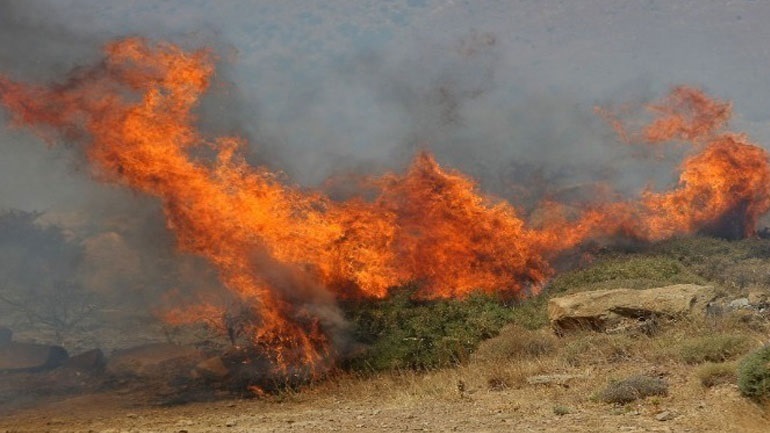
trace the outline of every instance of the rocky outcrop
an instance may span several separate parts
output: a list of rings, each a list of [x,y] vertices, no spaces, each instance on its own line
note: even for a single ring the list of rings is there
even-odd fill
[[[92,373],[96,373],[101,372],[104,368],[106,361],[104,354],[100,349],[93,349],[71,357],[63,363],[62,367],[72,369],[83,372]]]
[[[580,292],[562,297],[550,298],[548,305],[548,314],[553,328],[560,332],[579,329],[588,329],[598,331],[605,331],[622,326],[625,323],[638,323],[657,318],[674,318],[704,314],[709,303],[716,298],[716,292],[712,287],[689,284],[682,284],[644,290],[622,289]]]
[[[67,352],[63,347],[40,344],[28,343],[10,342],[0,347],[0,373],[10,373],[42,371],[52,369],[61,365],[69,357]]]
[[[110,376],[147,377],[171,377],[188,374],[203,358],[202,353],[193,347],[166,343],[152,343],[114,352],[106,364],[106,371]]]
[[[194,370],[194,374],[199,376],[208,380],[222,380],[230,374],[230,371],[220,356],[216,356],[207,359],[197,364]]]

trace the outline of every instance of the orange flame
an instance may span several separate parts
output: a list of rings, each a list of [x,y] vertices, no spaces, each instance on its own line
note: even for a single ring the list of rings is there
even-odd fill
[[[706,231],[733,238],[753,236],[760,216],[770,211],[770,168],[767,151],[751,142],[743,135],[721,131],[731,116],[731,104],[710,98],[698,89],[681,86],[673,89],[669,96],[649,108],[658,117],[645,127],[641,136],[643,142],[653,144],[674,140],[688,142],[696,148],[696,153],[686,158],[680,167],[681,172],[676,188],[668,192],[658,193],[650,191],[644,192],[641,202],[635,205],[633,221],[622,223],[640,239],[658,240],[677,235]]]
[[[57,131],[66,139],[82,141],[96,176],[105,181],[117,183],[159,198],[181,250],[205,257],[218,270],[222,283],[239,299],[252,307],[260,321],[250,330],[252,341],[271,356],[277,368],[322,365],[330,356],[332,334],[314,307],[336,298],[385,297],[391,287],[413,281],[421,282],[417,296],[426,299],[467,295],[474,290],[518,296],[536,293],[552,274],[552,259],[589,238],[621,233],[650,240],[706,229],[728,217],[741,220],[741,235],[753,235],[758,217],[770,209],[770,174],[766,152],[738,135],[716,133],[729,119],[730,105],[713,101],[694,89],[679,88],[653,110],[659,117],[643,133],[649,143],[673,139],[693,141],[706,148],[684,161],[678,187],[669,193],[646,192],[638,203],[620,202],[599,204],[570,216],[557,202],[542,205],[549,217],[537,228],[528,224],[509,203],[481,194],[473,180],[458,172],[442,168],[429,153],[419,153],[405,174],[390,174],[366,180],[378,195],[372,200],[333,201],[321,193],[283,184],[266,168],[248,166],[240,151],[243,143],[232,136],[208,141],[195,129],[194,110],[214,71],[212,56],[206,51],[187,52],[169,44],[152,45],[137,37],[108,44],[104,63],[77,73],[60,86],[40,87],[17,83],[0,76],[0,100],[9,109],[16,124],[34,126],[48,140]],[[200,321],[222,313],[218,306],[206,305],[168,313],[167,319],[178,323]]]

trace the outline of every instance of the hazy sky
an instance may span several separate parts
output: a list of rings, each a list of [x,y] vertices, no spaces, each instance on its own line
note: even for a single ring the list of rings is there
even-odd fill
[[[571,182],[607,176],[620,185],[651,175],[650,166],[624,165],[627,152],[613,143],[610,129],[592,113],[596,104],[639,102],[660,96],[672,85],[683,83],[701,86],[713,94],[735,102],[736,124],[758,139],[770,141],[770,86],[766,84],[770,61],[770,1],[648,0],[547,0],[348,0],[156,1],[55,0],[5,1],[0,6],[0,70],[17,79],[46,81],[99,57],[99,46],[112,38],[129,35],[170,40],[190,48],[212,46],[220,57],[220,67],[213,92],[202,108],[205,128],[213,132],[244,135],[252,142],[254,160],[285,171],[294,181],[312,185],[339,171],[403,166],[416,147],[433,149],[441,161],[478,175],[490,189],[505,195],[505,186],[534,167],[543,166],[554,179],[569,177]],[[51,209],[91,205],[116,192],[91,184],[86,169],[69,159],[67,150],[50,150],[24,132],[11,132],[0,129],[0,208]]]

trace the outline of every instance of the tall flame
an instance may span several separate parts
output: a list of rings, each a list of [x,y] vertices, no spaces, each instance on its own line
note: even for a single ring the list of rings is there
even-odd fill
[[[385,297],[391,287],[413,281],[420,282],[418,296],[425,299],[464,296],[476,290],[518,296],[536,293],[553,273],[552,259],[592,237],[625,234],[649,240],[716,227],[727,219],[739,219],[741,236],[753,235],[758,218],[770,208],[770,171],[766,152],[739,135],[718,132],[729,118],[730,105],[714,101],[694,89],[680,88],[653,109],[658,117],[643,132],[644,141],[656,143],[673,139],[692,141],[699,151],[684,162],[678,187],[667,193],[645,192],[640,201],[594,204],[569,218],[557,202],[542,205],[550,217],[536,228],[526,222],[508,202],[482,195],[474,181],[461,173],[441,167],[429,153],[418,153],[407,172],[366,179],[376,198],[333,201],[323,194],[282,183],[277,175],[265,168],[248,166],[241,153],[244,143],[233,136],[208,140],[196,130],[193,112],[214,71],[212,56],[207,50],[188,52],[169,44],[152,44],[135,37],[106,45],[104,63],[74,73],[66,83],[45,87],[21,84],[0,76],[0,100],[9,109],[16,124],[32,126],[47,139],[60,134],[65,140],[81,142],[96,177],[157,197],[162,202],[169,228],[175,232],[180,249],[206,258],[218,271],[223,285],[252,309],[259,320],[250,331],[253,342],[270,355],[278,368],[321,365],[330,356],[332,334],[315,306],[336,298]],[[219,314],[218,306],[203,305],[198,308],[172,311],[166,318],[180,323]]]
[[[658,193],[650,191],[644,192],[636,220],[638,236],[644,239],[657,240],[677,235],[705,231],[732,238],[755,236],[759,217],[770,210],[770,168],[767,151],[751,142],[743,135],[723,131],[731,113],[731,104],[714,100],[695,88],[681,86],[676,88],[662,101],[649,109],[658,116],[645,127],[641,136],[641,143],[656,144],[664,141],[677,140],[691,144],[696,152],[685,159],[680,168],[681,172],[676,188],[668,192]]]

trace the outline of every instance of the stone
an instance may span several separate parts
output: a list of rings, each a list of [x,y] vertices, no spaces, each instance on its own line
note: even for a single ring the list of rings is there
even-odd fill
[[[202,377],[209,380],[221,380],[228,376],[231,373],[224,363],[221,357],[215,356],[202,361],[196,365],[195,372]]]
[[[664,411],[659,413],[655,416],[656,420],[661,421],[668,421],[673,419],[676,418],[676,414],[670,411]]]
[[[690,284],[680,284],[644,290],[623,289],[588,291],[550,299],[548,305],[548,314],[552,327],[559,332],[570,330],[588,329],[603,332],[609,329],[622,328],[623,323],[632,322],[639,323],[659,318],[673,319],[694,315],[704,315],[708,304],[717,297],[713,287]]]
[[[102,371],[105,365],[106,359],[103,353],[100,349],[93,349],[71,357],[62,364],[62,367],[90,373],[97,373]]]
[[[730,302],[728,305],[730,309],[736,309],[749,308],[751,305],[748,298],[739,298]]]
[[[0,347],[5,346],[11,343],[12,339],[12,333],[11,329],[8,328],[3,326],[0,326]]]
[[[185,346],[168,343],[152,343],[117,351],[111,356],[106,365],[106,371],[109,375],[118,376],[145,377],[180,376],[188,375],[194,366],[200,362],[203,357],[201,352],[190,346]]]
[[[59,366],[68,359],[68,353],[64,348],[57,346],[30,343],[10,342],[0,348],[0,372],[6,373],[43,371],[53,369]]]

